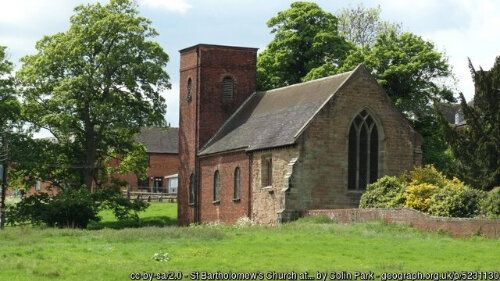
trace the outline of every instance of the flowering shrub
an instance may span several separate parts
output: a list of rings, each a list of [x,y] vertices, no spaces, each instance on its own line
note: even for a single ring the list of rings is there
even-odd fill
[[[423,212],[427,212],[430,206],[432,196],[438,191],[438,186],[428,183],[421,183],[413,182],[407,186],[404,192],[405,203],[405,207],[412,208]]]
[[[360,202],[360,208],[380,208],[403,207],[411,208],[437,216],[456,217],[473,217],[478,215],[482,215],[495,218],[500,216],[500,186],[487,193],[467,186],[457,178],[449,179],[431,165],[422,167],[418,167],[411,171],[406,172],[399,177],[387,176],[381,178],[374,183],[369,185],[366,191],[362,196]]]

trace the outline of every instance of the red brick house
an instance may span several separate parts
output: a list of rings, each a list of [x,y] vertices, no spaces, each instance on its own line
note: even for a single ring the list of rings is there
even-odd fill
[[[179,159],[178,150],[179,128],[143,128],[137,137],[137,141],[145,145],[148,158],[147,179],[143,180],[139,180],[136,175],[131,173],[127,174],[115,174],[114,177],[126,181],[131,191],[141,191],[165,193],[177,193],[178,183]],[[27,196],[37,192],[46,192],[53,194],[58,191],[55,188],[49,189],[50,184],[44,182],[38,181],[33,188],[28,191]],[[113,166],[118,165],[118,160],[109,163]]]
[[[126,181],[130,187],[130,191],[143,191],[165,193],[177,193],[178,183],[179,160],[178,149],[178,128],[143,128],[136,139],[145,146],[148,157],[147,179],[141,180],[135,175],[131,173],[124,175],[115,175],[115,177]]]
[[[263,92],[256,92],[256,59],[257,49],[200,44],[181,50],[180,77],[180,108],[179,153],[181,164],[179,172],[178,220],[181,225],[197,222],[209,222],[218,221],[231,223],[242,217],[248,217],[256,222],[271,224],[295,219],[310,209],[357,207],[362,193],[367,185],[383,175],[394,175],[421,163],[421,137],[412,128],[371,74],[361,65],[350,72]]]

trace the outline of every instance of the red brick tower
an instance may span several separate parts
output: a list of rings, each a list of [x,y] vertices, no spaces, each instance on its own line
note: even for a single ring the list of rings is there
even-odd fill
[[[185,225],[199,221],[198,196],[199,187],[198,183],[199,167],[197,153],[235,111],[256,89],[256,58],[257,48],[248,48],[200,44],[179,51],[181,55],[180,64],[180,109],[179,132],[179,153],[181,164],[179,174],[178,203],[178,224]]]

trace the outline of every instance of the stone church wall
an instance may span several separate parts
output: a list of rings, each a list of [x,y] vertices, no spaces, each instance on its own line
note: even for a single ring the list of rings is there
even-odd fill
[[[298,141],[299,145],[300,157],[295,165],[290,191],[286,199],[286,209],[290,212],[297,212],[301,213],[309,209],[324,209],[349,208],[358,207],[361,191],[348,190],[347,186],[348,148],[348,140],[349,128],[354,117],[365,108],[372,115],[379,129],[379,153],[378,176],[389,175],[396,175],[420,163],[420,136],[414,132],[401,114],[394,107],[389,98],[367,72],[359,72],[333,97],[323,108],[307,127]]]

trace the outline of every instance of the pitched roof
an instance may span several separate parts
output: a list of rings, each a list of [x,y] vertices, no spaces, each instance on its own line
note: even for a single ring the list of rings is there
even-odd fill
[[[356,70],[324,78],[263,92],[257,92],[247,99],[237,111],[232,115],[215,135],[202,149],[199,154],[204,155],[240,149],[250,151],[294,144],[297,136],[322,107],[339,89]]]
[[[142,128],[140,132],[137,137],[137,141],[145,145],[147,152],[152,153],[178,153],[178,138],[179,132],[178,128],[172,128],[174,127],[167,128],[163,128],[150,127],[146,128]]]

